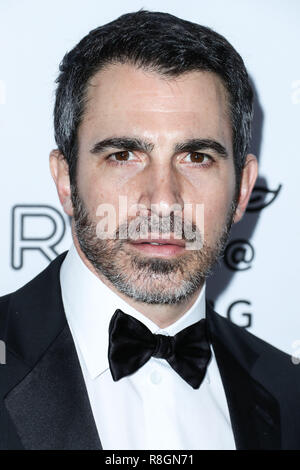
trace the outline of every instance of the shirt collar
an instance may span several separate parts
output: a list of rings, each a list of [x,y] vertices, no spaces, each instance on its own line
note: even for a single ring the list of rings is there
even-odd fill
[[[60,281],[65,312],[69,326],[82,355],[86,366],[91,377],[93,379],[108,369],[108,330],[110,321],[115,311],[119,309],[139,320],[153,333],[159,333],[173,335],[205,317],[205,291],[206,285],[205,282],[198,297],[190,309],[180,318],[175,322],[162,330],[153,322],[127,303],[100,280],[82,261],[73,243],[62,264],[60,272]]]

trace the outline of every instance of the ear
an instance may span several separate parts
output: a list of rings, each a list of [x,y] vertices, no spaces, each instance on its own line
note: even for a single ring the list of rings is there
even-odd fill
[[[50,152],[49,159],[50,168],[51,174],[56,186],[58,195],[62,206],[66,214],[72,217],[73,215],[73,209],[71,199],[71,194],[69,174],[69,169],[68,164],[64,156],[58,149],[55,149]]]
[[[247,154],[245,164],[242,173],[241,181],[239,198],[233,222],[235,223],[239,222],[242,218],[246,209],[249,200],[258,174],[258,163],[256,157],[252,154]]]

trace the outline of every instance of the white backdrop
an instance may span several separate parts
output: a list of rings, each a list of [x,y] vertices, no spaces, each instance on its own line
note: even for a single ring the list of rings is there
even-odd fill
[[[93,28],[111,21],[121,15],[141,8],[172,13],[182,18],[211,27],[226,37],[241,54],[249,71],[257,96],[253,144],[252,149],[259,159],[260,171],[254,194],[243,220],[235,226],[223,262],[208,283],[208,297],[215,302],[216,311],[281,349],[300,358],[300,333],[299,276],[300,256],[298,247],[300,231],[299,191],[300,161],[299,149],[300,99],[300,0],[213,0],[209,2],[202,0],[127,1],[113,0],[106,2],[99,0],[0,0],[0,144],[1,166],[0,296],[17,289],[48,265],[50,260],[70,246],[71,240],[68,220],[62,212],[49,171],[48,156],[51,149],[55,147],[52,120],[55,87],[54,82],[62,56]]]

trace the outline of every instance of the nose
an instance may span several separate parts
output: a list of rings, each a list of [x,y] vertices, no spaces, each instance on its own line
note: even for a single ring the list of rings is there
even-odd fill
[[[151,213],[161,217],[169,216],[171,213],[178,209],[183,210],[183,202],[181,194],[181,189],[179,176],[176,172],[176,170],[172,165],[172,163],[160,163],[154,164],[149,168],[144,180],[142,194],[140,202],[144,204],[147,208],[151,210]]]

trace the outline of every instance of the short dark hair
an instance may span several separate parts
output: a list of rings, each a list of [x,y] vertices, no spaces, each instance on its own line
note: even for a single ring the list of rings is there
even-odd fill
[[[236,197],[238,196],[241,176],[251,137],[251,124],[253,116],[253,93],[243,59],[225,38],[211,29],[195,23],[181,19],[171,14],[160,12],[153,12],[142,9],[136,12],[124,14],[115,20],[91,31],[69,52],[64,57],[59,67],[60,72],[57,81],[56,98],[54,112],[54,120],[55,138],[58,148],[68,162],[71,184],[76,184],[76,165],[78,149],[77,132],[85,110],[86,96],[90,79],[101,69],[109,64],[128,63],[140,68],[148,69],[171,78],[192,71],[208,71],[217,74],[222,81],[227,92],[233,139],[233,147],[236,184]]]

